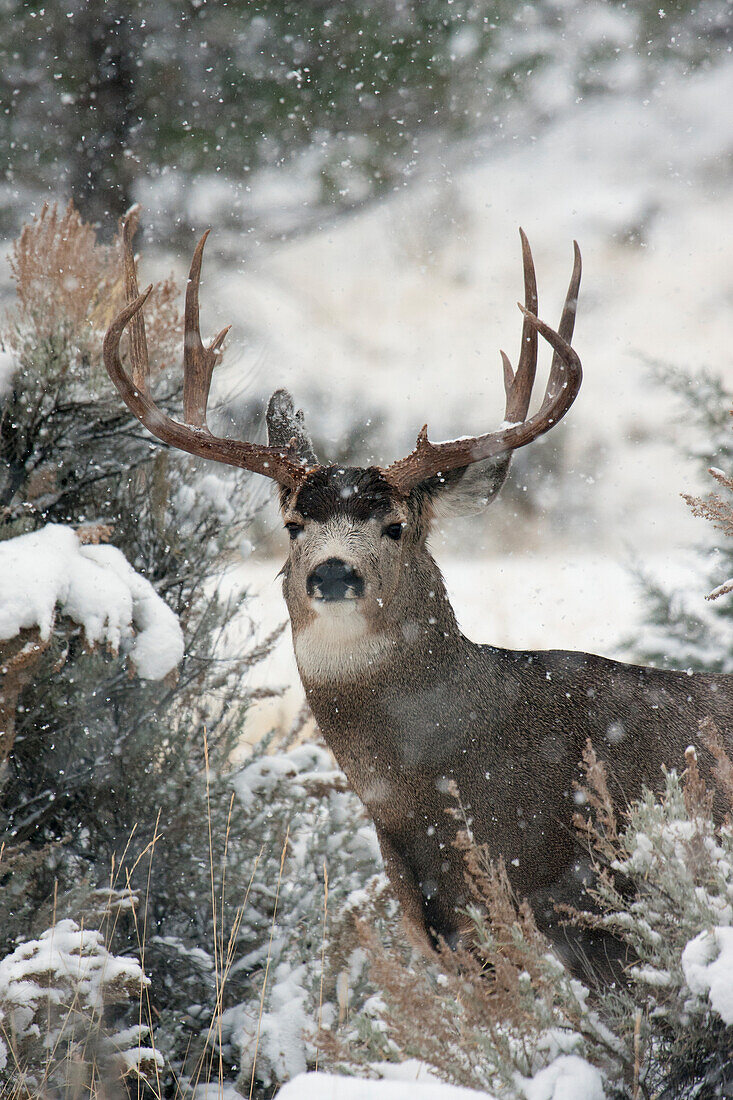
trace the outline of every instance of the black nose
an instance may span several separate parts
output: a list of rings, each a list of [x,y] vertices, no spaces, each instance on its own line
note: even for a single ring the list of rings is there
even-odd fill
[[[308,577],[306,586],[308,596],[327,601],[332,601],[362,597],[364,590],[364,581],[351,566],[337,558],[329,558],[314,569]]]

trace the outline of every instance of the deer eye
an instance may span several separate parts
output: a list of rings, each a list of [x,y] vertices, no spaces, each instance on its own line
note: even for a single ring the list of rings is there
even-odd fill
[[[387,525],[383,530],[382,534],[397,542],[401,537],[404,525],[400,522]]]
[[[299,534],[303,532],[304,528],[304,525],[296,522],[287,522],[285,527],[289,534],[291,540],[296,539]]]

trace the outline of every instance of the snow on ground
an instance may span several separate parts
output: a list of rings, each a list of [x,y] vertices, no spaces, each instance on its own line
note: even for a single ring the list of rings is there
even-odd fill
[[[377,1081],[319,1073],[307,1073],[298,1076],[286,1084],[278,1093],[279,1100],[490,1100],[488,1094],[432,1081],[428,1082]]]
[[[597,1069],[578,1056],[572,1055],[561,1055],[532,1079],[522,1083],[526,1100],[604,1100],[606,1095],[601,1074]]]
[[[376,1081],[318,1073],[300,1074],[284,1086],[277,1095],[282,1100],[471,1100],[492,1100],[488,1093],[440,1083],[418,1063],[412,1061],[390,1069],[401,1071],[398,1079]],[[533,1078],[516,1082],[527,1100],[604,1100],[605,1094],[601,1073],[580,1057],[563,1054]]]
[[[42,641],[49,638],[57,614],[65,615],[83,627],[88,644],[107,644],[115,653],[122,647],[132,661],[139,676],[144,679],[161,680],[177,666],[183,655],[184,647],[182,631],[175,615],[145,578],[136,573],[117,548],[107,545],[82,545],[75,530],[65,526],[50,524],[39,530],[0,543],[0,642],[15,637],[21,630],[38,627]]]

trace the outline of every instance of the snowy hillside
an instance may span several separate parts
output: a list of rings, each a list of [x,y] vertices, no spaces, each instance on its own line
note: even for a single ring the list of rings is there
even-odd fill
[[[426,419],[435,438],[488,429],[503,413],[499,347],[516,356],[520,327],[521,266],[517,226],[527,230],[537,262],[541,316],[556,323],[570,272],[572,238],[579,240],[585,262],[576,340],[585,368],[585,384],[570,421],[574,449],[585,456],[577,477],[593,476],[603,545],[668,546],[670,522],[678,542],[691,528],[677,495],[692,477],[671,451],[656,446],[669,427],[669,409],[645,380],[643,359],[695,366],[708,365],[733,377],[729,348],[733,271],[729,242],[720,231],[733,217],[733,188],[726,164],[733,149],[728,106],[733,96],[733,65],[728,63],[708,72],[660,81],[645,103],[625,96],[588,100],[556,122],[487,156],[435,167],[432,177],[387,201],[300,240],[258,250],[246,245],[246,259],[212,271],[217,237],[212,238],[204,294],[210,326],[234,322],[228,379],[219,379],[224,392],[236,380],[266,394],[276,385],[288,385],[323,433],[323,401],[308,406],[308,393],[321,389],[330,418],[325,434],[337,440],[343,419],[356,416],[364,398],[384,411],[395,425],[384,436],[373,426],[376,462],[411,447],[416,431]],[[584,449],[592,444],[599,450],[590,461]]]
[[[381,410],[386,421],[364,427],[376,463],[411,449],[416,429],[427,420],[434,438],[489,429],[504,413],[498,348],[516,358],[520,327],[521,265],[517,225],[526,228],[537,264],[541,316],[556,324],[570,271],[572,238],[582,245],[584,271],[575,341],[584,363],[584,387],[563,428],[570,463],[556,515],[518,516],[505,550],[491,538],[494,525],[507,531],[507,503],[501,499],[479,522],[450,524],[436,548],[464,628],[472,638],[517,647],[579,647],[610,654],[635,625],[638,607],[629,564],[665,577],[690,577],[683,551],[701,535],[679,493],[697,487],[697,472],[673,444],[675,404],[648,376],[647,361],[714,369],[733,385],[730,344],[733,273],[730,242],[720,228],[733,220],[733,186],[727,167],[733,146],[728,105],[733,97],[733,66],[728,62],[705,72],[660,80],[645,102],[626,95],[588,100],[537,132],[488,154],[462,149],[463,162],[436,165],[433,175],[379,205],[295,241],[255,249],[246,241],[246,260],[217,264],[214,236],[202,293],[209,327],[234,322],[229,352],[219,380],[220,394],[242,388],[265,395],[278,385],[289,385],[315,431],[335,443],[364,407]],[[258,613],[270,626],[285,618],[274,564],[254,556],[237,573],[258,599]],[[256,676],[270,682],[296,682],[288,637]]]

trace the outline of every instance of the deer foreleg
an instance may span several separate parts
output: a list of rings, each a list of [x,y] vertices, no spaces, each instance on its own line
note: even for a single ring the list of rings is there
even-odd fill
[[[377,834],[387,875],[393,891],[400,906],[404,924],[408,938],[414,946],[433,957],[436,949],[436,937],[428,926],[421,889],[412,869],[388,834],[377,827]]]

